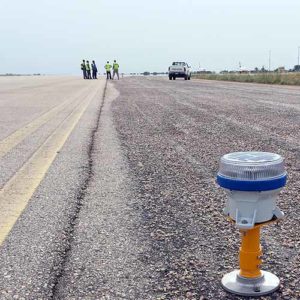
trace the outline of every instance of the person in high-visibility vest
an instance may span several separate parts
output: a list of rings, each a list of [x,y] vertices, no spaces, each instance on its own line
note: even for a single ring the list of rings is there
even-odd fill
[[[113,80],[116,74],[117,76],[119,81],[119,64],[115,61],[117,60],[114,60],[113,67]]]
[[[81,69],[83,73],[83,78],[86,79],[87,78],[86,67],[85,60],[83,60],[83,62],[81,64]]]
[[[112,66],[108,63],[110,62],[108,60],[107,63],[105,66],[106,73],[107,75],[107,79],[112,79],[111,76],[111,70]]]
[[[91,68],[88,60],[86,63],[86,64],[87,79],[92,79],[91,74]]]

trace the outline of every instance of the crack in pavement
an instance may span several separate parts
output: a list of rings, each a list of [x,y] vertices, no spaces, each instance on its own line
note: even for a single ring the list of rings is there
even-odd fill
[[[107,81],[106,81],[103,92],[101,104],[98,110],[97,115],[97,121],[95,126],[92,130],[90,137],[90,141],[87,152],[88,158],[88,165],[86,168],[86,174],[85,178],[82,183],[77,195],[76,200],[75,210],[68,223],[69,226],[65,229],[66,241],[64,250],[60,254],[61,258],[61,262],[53,282],[52,291],[52,295],[50,299],[57,299],[59,291],[58,287],[60,282],[64,275],[65,265],[70,253],[72,247],[73,235],[78,219],[79,214],[86,194],[86,191],[93,176],[93,155],[95,144],[95,137],[99,127],[102,110],[104,105],[107,87]]]

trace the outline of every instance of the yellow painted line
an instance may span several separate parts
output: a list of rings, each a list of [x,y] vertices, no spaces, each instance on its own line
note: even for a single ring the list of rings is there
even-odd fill
[[[0,246],[27,205],[28,202],[44,177],[47,171],[56,157],[58,151],[61,149],[93,98],[97,93],[100,90],[97,88],[95,93],[85,99],[79,104],[38,149],[32,156],[5,185],[0,191]]]
[[[49,121],[59,113],[67,106],[74,101],[74,97],[70,97],[65,101],[57,106],[51,109],[23,127],[17,130],[13,133],[7,137],[0,141],[0,159],[5,155],[12,149],[21,142],[28,136],[32,133],[36,131],[41,126]],[[75,96],[76,101],[82,97],[83,91],[79,96]],[[87,90],[85,88],[84,92]]]

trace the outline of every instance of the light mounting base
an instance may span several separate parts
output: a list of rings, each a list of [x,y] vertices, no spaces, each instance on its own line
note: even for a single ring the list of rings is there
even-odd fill
[[[231,272],[224,275],[221,282],[224,289],[229,292],[235,294],[243,296],[260,296],[269,294],[275,291],[279,288],[280,282],[279,278],[275,275],[269,272],[261,271],[262,276],[258,278],[247,278],[239,276],[240,270],[235,270]]]

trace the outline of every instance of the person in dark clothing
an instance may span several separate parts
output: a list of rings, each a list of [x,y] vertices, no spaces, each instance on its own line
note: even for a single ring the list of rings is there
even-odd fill
[[[83,79],[87,79],[87,75],[86,68],[85,60],[83,60],[83,62],[81,64],[81,69],[83,73]]]
[[[86,63],[86,64],[87,79],[92,79],[91,74],[91,68],[88,60]]]
[[[92,66],[91,64],[92,68],[92,77],[93,79],[97,79],[97,67],[94,60],[92,62]]]

